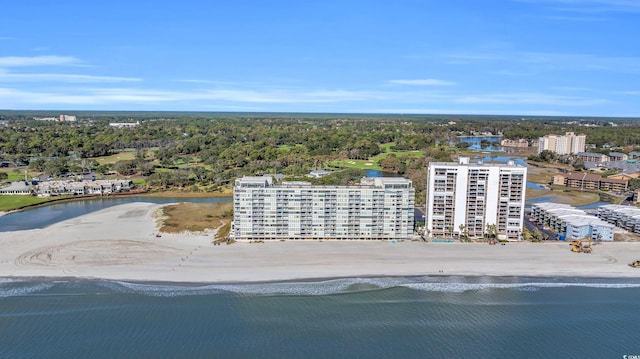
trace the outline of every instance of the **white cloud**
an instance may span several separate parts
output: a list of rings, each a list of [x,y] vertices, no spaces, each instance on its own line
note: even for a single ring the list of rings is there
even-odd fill
[[[459,52],[455,53],[445,54],[444,57],[448,59],[447,63],[452,64],[461,64],[496,63],[496,65],[500,65],[504,63],[510,66],[519,65],[523,74],[540,71],[598,71],[624,73],[640,73],[640,57],[636,56],[601,56],[592,54],[574,53],[576,54],[566,53],[521,52],[469,53]],[[509,70],[500,70],[492,72],[498,74],[501,72],[505,74],[509,74]]]
[[[76,65],[81,64],[81,61],[74,57],[66,56],[59,56],[49,55],[47,56],[42,56],[24,57],[14,56],[0,57],[0,67],[15,67],[38,66],[61,65]]]
[[[499,94],[470,95],[457,98],[454,102],[469,104],[527,104],[542,105],[565,106],[592,106],[608,104],[611,101],[604,99],[595,99],[572,96],[564,96],[535,93],[517,93]]]
[[[584,16],[568,16],[557,15],[553,16],[545,16],[544,18],[551,20],[561,21],[584,22],[598,22],[607,21],[607,19],[602,17]]]
[[[330,90],[297,88],[245,89],[231,88],[176,90],[121,87],[57,86],[53,87],[34,90],[10,88],[0,88],[0,108],[47,108],[53,106],[108,108],[183,109],[203,109],[259,111],[264,110],[301,111],[355,111],[359,108],[364,112],[399,113],[447,113],[524,114],[562,112],[567,108],[574,108],[569,113],[581,108],[588,109],[611,104],[610,100],[576,95],[575,91],[560,94],[528,92],[518,93],[469,93],[456,91],[440,92],[413,87],[414,91]]]
[[[104,76],[85,75],[77,74],[41,73],[17,73],[3,72],[0,68],[0,82],[43,82],[47,81],[66,82],[79,83],[102,82],[136,82],[143,80],[139,78]]]
[[[377,113],[400,114],[440,114],[463,115],[476,115],[480,114],[503,115],[510,115],[517,116],[521,115],[532,116],[567,116],[571,114],[565,112],[553,110],[525,110],[497,109],[463,108],[375,108],[377,109],[359,111],[363,113]]]
[[[553,10],[564,12],[587,13],[607,13],[612,12],[635,13],[640,12],[640,2],[636,0],[515,0],[521,2],[543,4],[547,4]]]
[[[7,101],[16,101],[22,103],[36,103],[48,104],[52,103],[77,104],[93,104],[144,103],[149,104],[171,102],[216,101],[222,101],[234,103],[310,104],[315,103],[331,103],[351,101],[370,100],[384,98],[385,94],[362,91],[328,90],[307,91],[299,90],[270,90],[262,91],[227,89],[188,91],[171,91],[125,88],[103,88],[59,89],[48,92],[35,92],[19,90],[8,88],[0,89],[0,95]]]
[[[574,92],[572,93],[579,92],[597,92],[597,90],[593,88],[586,87],[568,86],[556,86],[549,88],[552,90],[566,92]]]
[[[637,96],[640,95],[640,91],[617,91],[619,92],[614,92],[614,94],[623,95],[633,96]]]
[[[406,85],[417,86],[448,86],[455,85],[455,83],[449,81],[434,79],[402,79],[400,80],[390,80],[387,82],[394,84]]]

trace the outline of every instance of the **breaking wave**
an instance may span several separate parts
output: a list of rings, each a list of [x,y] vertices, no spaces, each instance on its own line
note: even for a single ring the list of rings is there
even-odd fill
[[[234,293],[240,295],[280,295],[303,296],[316,296],[374,291],[395,288],[403,288],[420,291],[430,292],[461,293],[471,291],[482,291],[502,289],[524,291],[534,291],[545,288],[582,287],[610,289],[640,288],[640,282],[626,282],[611,280],[596,280],[574,281],[558,279],[547,280],[539,278],[526,279],[518,278],[482,278],[480,283],[477,278],[417,277],[379,277],[375,278],[355,278],[333,279],[316,281],[233,284],[186,285],[164,284],[148,284],[121,282],[106,282],[102,284],[116,290],[142,294],[146,295],[167,297],[191,295],[203,295],[219,293]]]
[[[4,278],[0,278],[0,298],[23,296],[43,291],[52,287],[56,284],[51,282],[31,281],[23,281],[12,279]]]
[[[425,292],[458,293],[477,291],[504,290],[535,291],[546,288],[583,287],[609,289],[640,288],[640,281],[616,279],[541,278],[499,277],[374,277],[370,278],[344,278],[313,281],[270,282],[262,283],[230,284],[156,283],[138,283],[122,281],[92,280],[48,281],[37,279],[20,280],[0,277],[0,298],[5,297],[23,296],[48,290],[52,288],[61,290],[83,286],[83,283],[94,287],[89,292],[98,293],[106,291],[110,292],[138,294],[160,297],[207,295],[219,293],[231,293],[239,295],[270,295],[315,296],[342,294],[400,288]]]

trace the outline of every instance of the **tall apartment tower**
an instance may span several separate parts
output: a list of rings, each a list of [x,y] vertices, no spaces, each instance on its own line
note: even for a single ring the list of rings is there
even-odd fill
[[[584,152],[586,143],[586,135],[582,134],[576,135],[572,132],[566,132],[566,135],[558,135],[550,134],[539,138],[538,143],[538,153],[539,153],[545,150],[551,151],[560,154],[575,154],[580,152]]]
[[[236,180],[234,190],[234,219],[231,234],[236,240],[327,239],[347,240],[352,239],[387,239],[391,240],[410,239],[413,235],[415,191],[410,180],[403,178],[363,178],[360,185],[350,186],[336,186],[312,185],[308,182],[284,182],[278,185],[273,184],[271,176],[262,177],[244,177]]]
[[[428,170],[428,179],[426,227],[432,237],[454,237],[465,235],[471,238],[483,238],[489,226],[495,226],[499,239],[520,240],[523,226],[527,168],[510,161],[507,165],[495,164],[471,163],[468,157],[460,157],[458,163],[452,162],[430,163]]]

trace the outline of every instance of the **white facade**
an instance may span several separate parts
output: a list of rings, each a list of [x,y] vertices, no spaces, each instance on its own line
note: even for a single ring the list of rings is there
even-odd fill
[[[470,163],[468,157],[461,157],[459,163],[451,162],[430,163],[428,171],[427,208],[426,217],[426,227],[431,236],[446,237],[466,235],[470,238],[483,238],[489,225],[495,225],[499,239],[520,240],[523,223],[526,181],[527,171],[526,167],[510,163],[505,165],[493,164]]]
[[[586,144],[586,135],[582,134],[576,135],[572,132],[568,132],[564,135],[557,135],[551,134],[539,138],[538,143],[538,153],[539,153],[545,150],[551,151],[560,154],[575,154],[579,152],[584,152]]]
[[[136,127],[140,125],[140,122],[138,121],[134,122],[120,123],[109,123],[109,126],[117,128],[129,128]]]
[[[60,115],[60,121],[65,122],[75,122],[77,118],[76,117],[75,115]]]
[[[640,234],[640,209],[634,206],[616,205],[612,204],[598,207],[598,217],[607,222],[618,227],[637,234]]]
[[[279,185],[273,185],[271,177],[264,177],[245,177],[236,180],[234,191],[234,221],[231,235],[238,240],[321,239],[409,239],[413,233],[414,211],[414,189],[411,181],[403,178],[364,178],[359,186],[316,186],[306,182],[284,182]]]
[[[598,218],[588,214],[584,211],[565,204],[546,202],[532,204],[531,218],[535,221],[551,229],[560,234],[564,235],[567,240],[576,240],[588,237],[594,240],[613,241],[614,237],[614,226]]]

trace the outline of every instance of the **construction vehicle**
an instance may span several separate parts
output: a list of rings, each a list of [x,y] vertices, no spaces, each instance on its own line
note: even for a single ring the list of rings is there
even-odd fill
[[[570,242],[572,252],[581,253],[591,253],[592,249],[591,246],[591,239],[590,237],[586,237],[579,240]],[[582,244],[586,241],[586,245]]]
[[[636,268],[640,267],[640,260],[637,260],[629,264],[630,267]]]

